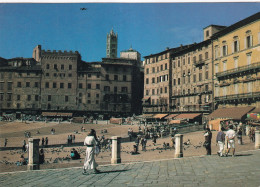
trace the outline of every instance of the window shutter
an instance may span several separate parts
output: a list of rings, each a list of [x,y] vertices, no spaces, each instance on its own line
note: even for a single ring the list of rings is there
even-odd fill
[[[244,49],[248,48],[247,47],[246,37],[245,36],[244,43]]]
[[[232,42],[232,55],[234,52],[234,42]]]
[[[225,50],[226,48],[226,55],[228,55],[228,46],[227,44]]]
[[[240,43],[238,39],[237,44],[237,51],[241,50],[240,49]]]
[[[253,45],[253,36],[250,36],[250,47],[254,46]]]
[[[260,32],[258,32],[258,44],[260,44]]]
[[[220,57],[224,56],[223,55],[223,45],[220,51]]]

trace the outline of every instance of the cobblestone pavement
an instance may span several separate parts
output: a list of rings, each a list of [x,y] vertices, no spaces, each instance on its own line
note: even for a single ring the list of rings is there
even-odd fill
[[[227,187],[231,186],[238,187],[260,187],[260,150],[253,151],[250,151],[238,153],[236,157],[219,157],[215,155],[210,156],[192,157],[177,159],[162,160],[150,162],[143,162],[124,164],[100,166],[101,173],[97,174],[92,174],[82,175],[82,168],[53,169],[33,171],[5,173],[0,174],[0,186],[38,186],[36,187],[45,186],[105,186],[109,187],[126,186],[174,186],[178,187],[195,186],[203,186],[207,187],[212,186],[223,186]]]

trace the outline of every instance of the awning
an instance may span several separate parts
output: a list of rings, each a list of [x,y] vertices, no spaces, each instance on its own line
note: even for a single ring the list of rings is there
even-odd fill
[[[168,123],[171,124],[180,124],[181,122],[181,120],[172,120]]]
[[[176,119],[193,119],[201,115],[201,113],[182,113],[184,114],[179,114],[179,115],[174,118]]]
[[[236,120],[242,120],[242,118],[245,119],[247,114],[248,113],[254,109],[256,107],[252,107],[249,106],[245,107],[238,107],[224,108],[220,108],[216,110],[212,113],[209,115],[209,119],[226,118]]]
[[[142,117],[145,118],[153,118],[151,117],[155,114],[143,114]]]
[[[42,112],[42,116],[63,116],[72,117],[72,113],[67,113],[53,112]]]
[[[180,114],[171,114],[166,117],[164,118],[167,119],[172,119]]]
[[[156,114],[151,117],[158,119],[161,119],[168,115],[169,114]]]
[[[147,96],[145,98],[144,96],[142,100],[145,101],[147,101],[151,98]]]

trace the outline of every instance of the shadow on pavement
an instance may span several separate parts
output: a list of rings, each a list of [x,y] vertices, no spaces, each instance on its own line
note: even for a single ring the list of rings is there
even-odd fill
[[[120,172],[129,171],[126,169],[122,170],[111,170],[105,171],[101,171],[98,173],[91,173],[93,172],[89,173],[83,173],[83,175],[96,174],[100,174],[111,173]]]
[[[244,156],[250,156],[254,154],[236,154],[235,156],[237,157]]]

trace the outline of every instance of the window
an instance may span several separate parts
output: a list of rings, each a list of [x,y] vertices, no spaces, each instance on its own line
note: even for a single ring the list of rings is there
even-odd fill
[[[48,101],[51,101],[51,95],[48,95]]]
[[[107,73],[106,78],[106,80],[109,80],[109,75]]]
[[[49,82],[46,82],[45,84],[45,88],[49,88]]]
[[[70,73],[69,72],[68,77],[72,77],[72,74]]]
[[[173,80],[173,85],[176,85],[176,79]]]
[[[9,73],[8,76],[9,79],[12,79],[12,73]]]
[[[17,101],[20,101],[20,95],[17,95]]]
[[[96,94],[96,98],[99,98],[99,94]]]
[[[69,70],[72,70],[72,65],[69,65]]]
[[[149,80],[150,79],[146,78],[146,84],[149,84]]]
[[[227,61],[223,61],[223,71],[226,71],[227,69]]]
[[[79,97],[82,97],[82,93],[79,93]]]
[[[247,65],[250,65],[251,63],[251,53],[248,53],[247,56]]]
[[[60,83],[60,88],[64,89],[62,88],[64,88],[64,83]]]
[[[13,94],[9,93],[7,95],[7,101],[11,101],[12,99],[12,95]]]
[[[91,94],[89,93],[87,94],[90,99],[91,95]]]
[[[48,64],[46,64],[46,69],[49,69],[50,67],[50,65]]]
[[[218,64],[215,64],[215,73],[218,73],[219,72],[218,68]]]
[[[167,70],[167,64],[165,64],[165,70]]]
[[[68,102],[69,101],[69,97],[67,96],[65,96],[65,102]]]
[[[196,63],[196,56],[194,56],[193,59],[193,63]]]
[[[99,104],[99,100],[96,100],[96,104]]]
[[[17,87],[20,88],[21,88],[21,82],[17,82]]]
[[[17,103],[17,109],[20,109],[20,103]]]
[[[72,87],[72,83],[68,83],[68,89],[71,89]]]
[[[239,50],[239,40],[238,42],[237,38],[234,39],[236,39],[233,44],[233,52],[238,52]]]
[[[57,73],[54,73],[53,76],[56,77],[57,77]]]
[[[155,78],[153,76],[152,81],[152,83],[155,83]]]
[[[155,67],[153,67],[152,70],[153,73],[155,73]]]
[[[48,77],[49,77],[49,73],[46,73],[45,76]]]
[[[149,90],[146,90],[146,95],[149,95]]]
[[[26,87],[30,87],[30,82],[26,82]]]
[[[183,65],[185,65],[185,59],[183,59]]]
[[[206,71],[205,74],[205,79],[208,79],[208,71]]]
[[[161,65],[161,71],[163,71],[163,65]]]
[[[155,91],[156,90],[152,89],[152,95],[155,95]]]
[[[56,69],[57,71],[58,67],[57,69],[57,64],[54,64],[54,69]]]
[[[104,91],[110,91],[110,87],[108,86],[104,86]]]
[[[149,68],[146,69],[146,74],[149,74]]]
[[[208,52],[206,52],[205,55],[205,59],[208,59]]]
[[[79,89],[82,89],[83,88],[83,84],[81,83],[79,83]]]
[[[178,78],[178,85],[180,85],[180,78]]]
[[[117,81],[118,79],[118,75],[114,75],[114,80]]]
[[[199,61],[202,61],[202,54],[200,54],[199,57]]]
[[[96,84],[96,89],[100,89],[100,84]]]
[[[38,88],[39,85],[38,82],[35,82],[34,87],[37,88]]]
[[[37,95],[35,95],[35,101],[39,101],[39,96]]]
[[[127,76],[125,75],[123,75],[123,81],[127,81]]]
[[[206,37],[210,36],[209,35],[209,30],[207,30],[206,33]]]
[[[91,104],[91,100],[88,100],[88,104]]]
[[[218,53],[218,46],[215,46],[214,50],[215,54],[214,52],[215,56],[215,59],[217,59],[219,54]]]
[[[64,65],[62,63],[61,68],[61,70],[64,70]]]
[[[196,74],[194,74],[193,77],[193,81],[195,84],[196,80]]]
[[[165,93],[167,93],[167,87],[165,87]]]
[[[222,52],[223,56],[226,56],[227,54],[227,45],[224,45],[222,48]]]
[[[188,64],[190,64],[190,57],[188,57]]]
[[[202,81],[202,73],[199,73],[199,81]]]
[[[114,89],[114,93],[117,93],[117,87],[115,85]]]
[[[91,90],[91,84],[87,84],[89,90],[90,88]]]
[[[252,47],[253,43],[252,45],[252,36],[250,35],[246,37],[246,48],[248,48]]]
[[[163,91],[163,88],[160,88],[160,92],[162,95]]]
[[[3,101],[4,99],[4,93],[0,93],[0,101]]]
[[[180,67],[180,60],[178,60],[178,67]]]
[[[27,101],[31,101],[31,95],[28,95],[27,97]]]

